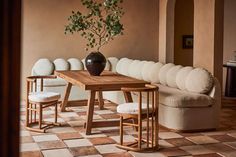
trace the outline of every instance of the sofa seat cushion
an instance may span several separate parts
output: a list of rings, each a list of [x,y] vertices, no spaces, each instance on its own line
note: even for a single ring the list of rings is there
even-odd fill
[[[44,79],[44,80],[43,84],[44,82],[44,87],[51,87],[62,86],[66,86],[67,84],[67,83],[64,79],[60,78],[55,78],[57,79]]]
[[[162,104],[170,107],[181,108],[207,107],[212,105],[214,100],[209,96],[204,94],[193,93],[185,91],[180,90],[175,88],[168,87],[163,85],[157,84],[159,88],[159,102]]]
[[[29,100],[33,102],[48,102],[55,101],[60,99],[60,94],[55,92],[33,92],[29,94]]]
[[[117,110],[118,113],[125,114],[138,114],[139,110],[139,103],[133,102],[135,103],[125,103],[118,105]],[[142,105],[142,113],[147,113],[147,105],[148,104],[144,103]],[[149,107],[149,112],[152,112],[152,108],[150,104]]]

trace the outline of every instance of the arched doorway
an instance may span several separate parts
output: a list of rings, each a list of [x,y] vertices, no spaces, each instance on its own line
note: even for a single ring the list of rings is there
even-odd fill
[[[174,21],[174,63],[186,66],[192,66],[193,64],[193,43],[194,23],[194,0],[176,0],[175,6]]]

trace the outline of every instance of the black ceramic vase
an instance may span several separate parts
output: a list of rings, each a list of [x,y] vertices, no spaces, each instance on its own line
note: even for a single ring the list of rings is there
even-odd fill
[[[95,76],[99,76],[103,71],[106,65],[106,59],[102,53],[98,52],[92,52],[86,57],[85,61],[86,67],[88,71],[90,74],[91,75]]]

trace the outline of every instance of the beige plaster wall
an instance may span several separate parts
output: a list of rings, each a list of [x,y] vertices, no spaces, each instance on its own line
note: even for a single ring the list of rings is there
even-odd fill
[[[22,34],[23,39],[22,48],[22,94],[24,94],[25,84],[25,77],[30,75],[31,69],[34,63],[40,58],[48,58],[52,60],[60,57],[66,59],[72,57],[83,58],[87,55],[84,50],[84,40],[78,35],[64,35],[64,27],[67,22],[67,18],[71,13],[72,10],[76,10],[81,8],[80,0],[23,0],[23,19],[22,23],[23,27]],[[158,0],[148,0],[148,4],[146,0],[126,0],[123,5],[126,13],[124,16],[123,20],[125,31],[124,30],[125,35],[119,37],[101,50],[105,55],[107,57],[111,56],[122,57],[128,57],[136,59],[158,60]]]
[[[206,68],[208,70],[213,73],[213,75],[217,77],[220,82],[222,82],[222,69],[223,47],[223,11],[224,1],[222,0],[195,0],[194,3],[194,66]]]
[[[187,0],[189,1],[183,0],[176,0],[175,9],[175,25],[174,32],[175,30],[174,38],[175,42],[174,43],[174,63],[186,66],[192,66],[193,64],[193,49],[183,49],[182,42],[183,44],[182,39],[183,35],[193,35],[193,25],[194,21],[193,17],[194,9],[194,1],[192,0]]]
[[[236,8],[236,0],[225,0],[224,9],[224,53],[223,62],[225,63],[229,60],[233,59],[234,54],[233,51],[236,51]],[[223,87],[225,87],[226,69],[224,69],[223,74],[224,77],[223,82]]]

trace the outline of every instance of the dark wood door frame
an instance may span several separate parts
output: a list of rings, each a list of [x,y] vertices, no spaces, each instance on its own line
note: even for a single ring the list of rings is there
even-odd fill
[[[0,157],[19,157],[19,119],[20,89],[20,65],[21,52],[20,54],[21,46],[21,0],[0,0],[0,75],[1,73],[0,80],[0,127]]]

